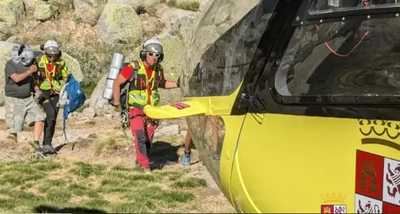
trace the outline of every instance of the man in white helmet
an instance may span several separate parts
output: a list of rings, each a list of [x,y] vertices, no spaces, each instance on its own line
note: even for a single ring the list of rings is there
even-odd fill
[[[17,142],[17,133],[23,130],[24,123],[25,119],[29,125],[34,124],[34,130],[33,128],[34,136],[33,141],[29,142],[33,145],[38,144],[43,131],[44,122],[46,115],[40,107],[35,101],[33,97],[33,76],[38,70],[34,60],[34,53],[29,46],[23,44],[13,47],[11,54],[11,58],[7,63],[5,67],[5,88],[6,122],[9,129],[9,135],[8,137],[9,141]]]
[[[151,144],[155,129],[157,128],[157,123],[146,116],[143,111],[143,107],[146,105],[158,105],[160,98],[158,88],[170,89],[179,87],[179,83],[175,81],[165,80],[164,73],[161,63],[164,57],[163,46],[158,38],[152,38],[145,42],[140,53],[140,61],[135,61],[123,67],[113,86],[113,105],[117,107],[120,106],[121,102],[127,102],[129,110],[129,123],[136,152],[136,162],[143,170],[150,170],[150,162],[149,155]],[[120,100],[120,94],[121,86],[127,82],[129,82],[129,88],[127,100]]]
[[[56,152],[52,145],[52,140],[55,132],[56,120],[59,108],[57,104],[59,100],[59,95],[61,90],[63,86],[66,82],[69,74],[68,68],[65,62],[61,57],[61,52],[59,44],[53,40],[48,40],[41,48],[44,52],[37,60],[38,64],[39,76],[38,80],[36,84],[40,88],[41,94],[39,101],[43,108],[46,113],[46,117],[44,131],[43,145],[41,148],[42,154],[52,154],[56,153]]]

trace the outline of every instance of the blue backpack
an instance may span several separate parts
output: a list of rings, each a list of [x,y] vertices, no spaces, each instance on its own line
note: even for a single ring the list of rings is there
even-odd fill
[[[73,112],[83,105],[86,99],[86,97],[80,86],[80,83],[74,78],[72,74],[69,74],[63,93],[66,100],[64,107],[63,116],[65,121],[68,118],[69,114]]]
[[[63,107],[63,128],[64,138],[66,142],[68,142],[66,130],[66,121],[68,118],[69,114],[73,112],[83,105],[86,99],[86,97],[82,90],[80,86],[80,83],[74,78],[72,74],[69,74],[67,81],[62,90],[61,89],[59,104],[58,102],[59,107]],[[72,147],[73,150],[75,144]]]

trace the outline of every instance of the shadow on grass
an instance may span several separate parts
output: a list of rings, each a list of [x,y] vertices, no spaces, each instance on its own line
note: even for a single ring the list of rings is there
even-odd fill
[[[180,146],[174,146],[167,142],[159,141],[152,143],[151,149],[150,158],[153,163],[152,164],[152,168],[155,169],[161,169],[166,165],[172,164],[176,164],[178,160],[178,156],[177,151],[178,150]]]
[[[107,213],[107,212],[103,210],[87,208],[79,207],[69,207],[61,208],[50,206],[45,205],[41,205],[36,207],[33,209],[33,212],[38,213],[98,213],[102,214],[103,213]]]

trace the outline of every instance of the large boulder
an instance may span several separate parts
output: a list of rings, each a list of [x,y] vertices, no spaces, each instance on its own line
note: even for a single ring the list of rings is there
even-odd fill
[[[153,7],[161,3],[162,0],[144,0],[143,2],[143,6],[146,8],[148,8]]]
[[[157,7],[155,16],[160,18],[159,19],[165,26],[164,28],[160,29],[159,28],[159,33],[162,30],[161,34],[168,33],[174,34],[182,36],[182,34],[185,34],[189,28],[188,27],[192,25],[195,18],[196,12],[184,10],[173,7],[169,7],[166,5],[162,4]],[[147,23],[145,23],[149,21],[142,19],[145,26],[146,25],[152,25],[151,22]]]
[[[110,106],[107,99],[103,98],[103,94],[105,86],[106,81],[108,74],[105,74],[97,83],[96,87],[92,93],[89,102],[89,109],[85,111],[89,112],[93,112],[92,116],[99,115],[103,115],[111,112],[112,110],[112,106]]]
[[[40,1],[38,3],[34,5],[33,11],[34,11],[33,15],[36,20],[43,21],[49,20],[50,18],[54,17],[57,11],[57,7],[54,5],[49,4],[48,2]]]
[[[200,1],[198,0],[169,0],[168,3],[171,6],[186,10],[197,11],[199,10],[200,6]]]
[[[108,3],[111,4],[123,4],[131,6],[134,10],[136,10],[140,7],[142,6],[143,8],[145,0],[109,0]]]
[[[185,65],[185,45],[180,37],[169,35],[171,34],[167,34],[160,37],[162,43],[164,47],[164,54],[165,52],[164,61],[162,64],[165,71],[165,75],[166,79],[175,81],[181,76],[184,71]],[[161,100],[161,104],[164,104],[177,101],[181,99],[182,95],[180,89],[171,89],[165,90],[161,89],[160,92]]]
[[[181,39],[181,38],[167,34],[165,35],[160,37],[160,39],[163,45],[165,54],[163,63],[162,64],[164,68],[166,77],[167,79],[176,80],[181,74],[182,73],[185,66],[185,45]]]
[[[75,9],[75,16],[79,18],[83,22],[89,24],[93,26],[97,23],[99,17],[103,10],[106,0],[73,0],[73,2]]]
[[[139,16],[141,20],[143,30],[143,34],[144,38],[149,38],[151,37],[159,34],[168,27],[165,27],[165,21],[158,17],[152,16],[150,14],[146,13]]]
[[[96,26],[96,30],[99,37],[104,43],[111,45],[123,45],[131,47],[135,47],[139,45],[142,41],[143,31],[139,17],[133,9],[133,8],[127,5],[121,4],[112,4],[108,3],[105,7],[100,17]]]
[[[24,4],[22,0],[1,0],[0,3],[0,40],[2,40],[9,37],[10,35],[14,33],[15,27],[20,19],[24,16],[25,12],[24,8]]]
[[[74,8],[73,1],[74,0],[53,0],[49,2],[51,4],[56,6],[60,11],[63,10],[70,10]]]
[[[39,1],[43,1],[41,0],[23,0],[23,4],[24,2],[25,7],[29,8],[33,8],[35,5],[39,3]]]
[[[63,53],[63,59],[64,59],[66,64],[67,64],[69,70],[74,76],[78,81],[82,81],[84,77],[83,72],[82,73],[80,62],[74,58],[70,55],[66,53]]]

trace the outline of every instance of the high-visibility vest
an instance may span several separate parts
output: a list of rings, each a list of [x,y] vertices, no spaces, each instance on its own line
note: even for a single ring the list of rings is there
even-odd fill
[[[51,64],[48,59],[46,55],[43,55],[39,58],[38,63],[38,69],[40,73],[41,79],[40,83],[39,84],[39,88],[42,90],[51,90],[55,92],[59,93],[67,78],[69,72],[64,60],[59,60]]]
[[[160,100],[160,95],[158,90],[161,78],[162,73],[162,69],[160,65],[156,65],[153,72],[152,72],[151,76],[148,76],[144,65],[142,61],[138,62],[128,65],[136,68],[133,72],[132,77],[129,84],[128,99],[128,105],[136,107],[142,107],[148,104],[151,105],[157,105]]]

